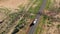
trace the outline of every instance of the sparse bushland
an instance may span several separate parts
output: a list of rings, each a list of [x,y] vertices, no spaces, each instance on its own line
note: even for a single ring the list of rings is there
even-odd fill
[[[26,9],[28,8],[22,7],[19,6],[20,9],[14,9],[18,11],[19,12],[10,13],[8,14],[9,16],[8,20],[6,20],[10,22],[8,22],[9,24],[7,28],[6,27],[7,30],[5,31],[2,32],[4,33],[8,32],[10,31],[7,31],[11,28],[10,26],[14,27],[12,26],[14,26],[13,24],[17,21],[18,21],[16,26],[15,24],[15,26],[20,27],[18,26],[24,24],[28,25],[31,21],[29,22],[28,23],[28,19],[33,20],[35,17],[39,9],[42,2],[42,0],[37,0],[39,1],[35,0],[35,1],[31,3],[34,3],[30,6],[29,6],[30,4],[27,6],[29,7],[31,8]],[[23,16],[23,17],[20,21],[19,19]],[[27,10],[28,10],[28,11],[27,12]],[[22,21],[21,22],[21,20],[22,20]],[[26,21],[25,22],[25,20],[26,20]],[[16,28],[17,27],[15,27],[15,28]],[[8,28],[9,27],[9,29]]]
[[[59,28],[60,24],[60,5],[59,4],[60,0],[47,0],[50,2],[48,2],[45,10],[47,10],[46,13],[46,14],[48,17],[48,22],[45,23],[45,27],[44,27],[46,31],[45,32],[44,34],[59,34],[60,30]]]
[[[53,0],[49,0],[47,1],[46,10],[49,10],[45,12],[47,13],[46,14],[50,16],[51,17],[59,19],[55,16],[59,15],[60,11],[60,7],[59,3],[60,1],[58,0],[59,1]]]
[[[59,0],[57,1],[56,0],[47,0],[46,9],[48,9],[49,11],[59,11],[59,7],[60,7],[59,2],[60,2]],[[59,2],[58,1],[59,1]]]
[[[10,28],[12,28],[16,26],[17,23],[15,22],[20,19],[20,18],[23,14],[22,15],[23,12],[18,11],[20,12],[11,13],[9,14],[7,19],[6,20],[8,21],[4,22],[8,25],[6,26],[5,24],[6,27],[1,26],[3,27],[2,30],[1,28],[2,32],[0,31],[1,34],[4,33],[8,34],[6,33],[10,31]],[[5,29],[3,30],[2,31],[3,28]],[[14,24],[15,24],[15,25],[14,26]],[[13,27],[11,27],[11,26],[12,26]],[[6,29],[8,30],[5,30]]]

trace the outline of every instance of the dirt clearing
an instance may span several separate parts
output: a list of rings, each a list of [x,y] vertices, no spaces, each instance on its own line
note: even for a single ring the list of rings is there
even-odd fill
[[[0,0],[0,7],[4,7],[11,8],[15,9],[18,8],[19,5],[25,5],[30,1],[28,0]]]

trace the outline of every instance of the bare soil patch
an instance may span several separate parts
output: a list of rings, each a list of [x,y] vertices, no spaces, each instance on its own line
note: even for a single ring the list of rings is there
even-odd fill
[[[18,8],[19,5],[26,5],[28,2],[28,0],[0,0],[0,7],[4,7],[11,8],[15,9]]]

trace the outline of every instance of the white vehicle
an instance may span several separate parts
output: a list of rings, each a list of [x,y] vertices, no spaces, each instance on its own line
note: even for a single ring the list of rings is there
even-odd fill
[[[37,23],[37,19],[36,18],[33,22],[34,24]]]
[[[37,23],[37,19],[33,20],[33,21],[30,25],[30,27]]]

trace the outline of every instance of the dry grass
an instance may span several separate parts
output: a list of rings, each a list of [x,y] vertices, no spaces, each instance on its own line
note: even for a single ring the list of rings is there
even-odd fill
[[[59,3],[60,5],[60,0],[55,0],[51,1],[53,2],[55,7],[60,7]]]
[[[6,17],[6,15],[5,14],[0,12],[0,21],[4,20]]]

